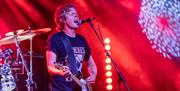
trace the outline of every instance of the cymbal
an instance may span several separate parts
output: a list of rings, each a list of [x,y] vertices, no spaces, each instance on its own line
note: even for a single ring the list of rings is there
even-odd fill
[[[52,28],[39,28],[41,29],[27,30],[25,31],[21,29],[16,31],[6,33],[5,36],[7,36],[7,37],[0,39],[0,45],[14,43],[16,42],[16,37],[18,41],[21,41],[32,38],[37,35],[39,35],[43,33],[49,32],[51,29]]]
[[[22,35],[31,34],[39,35],[40,34],[48,32],[52,29],[50,28],[39,28],[41,29],[37,29],[27,30],[22,33]]]
[[[22,34],[24,31],[23,29],[19,29],[19,30],[6,33],[5,36],[10,36]]]
[[[22,36],[20,35],[15,35],[6,37],[1,39],[0,41],[0,45],[7,44],[15,43],[16,41],[16,37],[18,41],[22,41],[28,39],[29,39],[35,36],[35,34],[27,34]]]

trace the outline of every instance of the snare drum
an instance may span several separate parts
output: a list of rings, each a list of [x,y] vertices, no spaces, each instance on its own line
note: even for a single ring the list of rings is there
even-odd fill
[[[4,63],[0,69],[2,74],[1,75],[1,79],[2,91],[10,91],[14,89],[15,89],[16,86],[15,81],[10,68],[9,65],[5,64]]]

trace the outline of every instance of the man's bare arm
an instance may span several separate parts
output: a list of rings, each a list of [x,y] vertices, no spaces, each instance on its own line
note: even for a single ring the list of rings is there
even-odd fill
[[[63,71],[62,70],[58,70],[57,67],[56,69],[54,64],[56,61],[56,57],[57,57],[55,53],[51,51],[47,50],[46,53],[46,54],[47,68],[49,73],[51,74],[58,75],[62,75],[63,73]]]
[[[89,58],[89,60],[87,62],[88,71],[90,75],[86,80],[90,82],[90,83],[94,83],[97,75],[97,68],[93,58],[91,54]]]

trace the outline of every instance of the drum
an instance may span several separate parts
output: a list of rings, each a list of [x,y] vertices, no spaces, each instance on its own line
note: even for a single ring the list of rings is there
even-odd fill
[[[5,91],[10,91],[16,88],[16,84],[13,76],[10,68],[8,64],[3,64],[0,69],[1,73],[1,85],[2,89],[0,90]]]

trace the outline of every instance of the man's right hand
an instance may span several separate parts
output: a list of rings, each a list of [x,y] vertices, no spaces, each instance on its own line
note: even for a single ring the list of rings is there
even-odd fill
[[[70,71],[68,66],[63,66],[63,74],[60,74],[61,76],[68,77],[71,75],[71,71]]]

